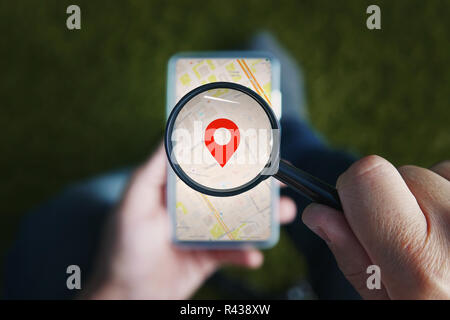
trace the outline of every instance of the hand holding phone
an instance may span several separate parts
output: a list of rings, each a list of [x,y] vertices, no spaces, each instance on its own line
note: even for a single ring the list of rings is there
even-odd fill
[[[137,169],[123,198],[120,205],[112,216],[104,237],[105,249],[100,255],[99,263],[93,278],[84,292],[85,298],[100,299],[185,299],[191,296],[209,275],[222,265],[227,264],[239,265],[250,268],[257,268],[263,263],[263,255],[258,250],[250,248],[243,250],[187,250],[178,248],[171,243],[170,226],[170,221],[163,195],[166,182],[166,154],[161,146],[147,162]],[[280,202],[280,223],[286,223],[292,221],[295,216],[296,208],[292,200],[283,197]]]

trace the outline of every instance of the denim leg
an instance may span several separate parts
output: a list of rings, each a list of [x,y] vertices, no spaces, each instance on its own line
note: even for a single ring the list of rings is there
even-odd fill
[[[283,116],[285,117],[306,119],[307,115],[307,111],[305,101],[306,101],[303,82],[303,75],[299,66],[295,59],[290,54],[287,50],[280,45],[275,37],[270,32],[261,32],[252,37],[245,49],[250,50],[254,50],[270,52],[280,61],[281,71],[281,75],[280,88],[282,96],[283,108]]]
[[[81,270],[82,289],[88,279],[94,263],[103,227],[111,210],[118,202],[131,174],[131,170],[127,169],[102,176],[71,186],[50,201],[30,212],[22,221],[16,241],[8,253],[5,266],[4,289],[4,297],[8,299],[71,299],[77,294],[77,290],[67,290],[66,282],[68,275],[65,271],[69,265],[78,265]]]
[[[319,299],[359,299],[360,297],[343,275],[339,269],[331,252],[324,241],[317,236],[305,226],[301,220],[301,214],[310,201],[288,188],[284,188],[281,193],[290,197],[296,202],[298,213],[294,222],[288,225],[286,229],[296,247],[304,256],[308,265],[310,282]],[[315,134],[308,124],[298,119],[283,118],[281,122],[282,128],[281,156],[299,168],[323,180],[331,185],[335,185],[338,176],[350,166],[355,160],[355,156],[344,152],[328,148],[320,137]]]

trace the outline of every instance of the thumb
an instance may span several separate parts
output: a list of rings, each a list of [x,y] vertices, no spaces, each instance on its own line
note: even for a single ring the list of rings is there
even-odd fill
[[[149,158],[141,167],[137,169],[135,175],[136,183],[138,182],[153,188],[163,186],[166,182],[166,173],[167,161],[165,152],[164,145],[161,143],[153,154]]]
[[[368,266],[373,264],[366,252],[350,228],[342,212],[326,206],[313,203],[304,210],[302,218],[303,222],[315,233],[325,241],[335,257],[339,267],[347,279],[364,299],[389,299],[383,284],[379,289],[369,289],[367,285],[367,279],[369,276],[366,272]]]
[[[121,207],[126,208],[135,215],[139,216],[141,215],[148,216],[148,214],[157,211],[154,209],[164,207],[164,189],[166,182],[166,172],[167,162],[163,145],[161,144],[150,158],[150,159],[137,169],[135,171],[122,200]],[[153,210],[148,210],[153,207]]]

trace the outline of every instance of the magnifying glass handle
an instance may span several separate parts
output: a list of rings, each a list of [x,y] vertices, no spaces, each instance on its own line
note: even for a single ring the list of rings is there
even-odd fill
[[[280,160],[278,172],[274,176],[275,178],[284,183],[298,192],[312,201],[332,207],[342,212],[342,207],[336,188],[305,172],[293,166],[285,160],[281,159]]]

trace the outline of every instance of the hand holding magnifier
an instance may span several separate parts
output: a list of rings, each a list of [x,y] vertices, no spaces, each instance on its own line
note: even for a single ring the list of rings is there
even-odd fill
[[[232,196],[245,192],[271,176],[284,183],[312,201],[323,204],[342,210],[341,204],[336,189],[328,184],[291,165],[280,157],[280,125],[270,106],[255,92],[244,86],[227,82],[216,82],[201,86],[187,93],[174,107],[168,119],[164,140],[166,152],[171,166],[179,178],[189,186],[199,192],[213,196]]]

